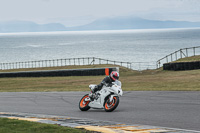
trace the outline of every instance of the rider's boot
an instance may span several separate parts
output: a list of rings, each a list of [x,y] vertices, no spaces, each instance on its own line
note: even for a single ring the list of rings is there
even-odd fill
[[[89,95],[90,99],[93,101],[96,97],[96,95],[97,87],[93,89]]]
[[[90,92],[89,96],[92,102],[95,98],[96,95],[92,90],[91,93]]]

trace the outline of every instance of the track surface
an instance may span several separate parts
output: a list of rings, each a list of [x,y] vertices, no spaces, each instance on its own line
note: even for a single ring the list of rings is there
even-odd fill
[[[140,124],[166,127],[200,131],[200,92],[183,92],[149,91],[131,91],[129,92],[124,92],[123,97],[120,97],[120,103],[118,107],[114,112],[108,113],[103,110],[99,110],[91,109],[86,112],[81,112],[78,107],[78,103],[82,96],[89,92],[16,92],[4,92],[0,93],[0,112],[12,112],[31,113],[38,114],[59,115],[73,117],[86,118],[98,120],[112,121],[119,122],[127,124]]]

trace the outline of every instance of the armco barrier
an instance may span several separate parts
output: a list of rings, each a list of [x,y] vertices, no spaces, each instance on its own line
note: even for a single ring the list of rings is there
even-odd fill
[[[193,62],[183,62],[169,63],[165,63],[163,66],[163,70],[172,70],[176,71],[185,70],[189,70],[200,69],[200,61],[197,61]]]
[[[117,71],[120,69],[116,67],[112,67],[114,68],[97,68],[81,69],[65,69],[59,70],[37,71],[31,71],[15,72],[10,72],[0,73],[0,78],[7,77],[47,77],[64,76],[91,76],[104,75],[108,75],[113,71]]]

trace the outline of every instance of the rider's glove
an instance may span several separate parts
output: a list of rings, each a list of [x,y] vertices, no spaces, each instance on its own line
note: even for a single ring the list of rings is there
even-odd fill
[[[108,84],[108,87],[112,87],[112,84]]]

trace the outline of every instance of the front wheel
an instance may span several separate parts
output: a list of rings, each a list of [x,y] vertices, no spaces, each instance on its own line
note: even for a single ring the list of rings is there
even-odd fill
[[[85,101],[85,99],[89,97],[87,93],[85,96],[83,96],[79,103],[79,109],[82,111],[86,111],[90,109],[90,107],[88,105],[90,101]]]
[[[104,108],[106,112],[111,112],[116,109],[119,103],[119,97],[118,96],[114,96],[112,101],[110,101],[109,97],[107,98],[106,99],[104,104]]]

